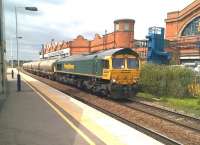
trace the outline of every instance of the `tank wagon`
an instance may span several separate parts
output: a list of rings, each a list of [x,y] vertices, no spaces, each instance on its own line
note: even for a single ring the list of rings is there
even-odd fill
[[[84,55],[78,55],[66,57],[66,58],[33,62],[23,64],[23,69],[29,72],[45,77],[76,86],[79,88],[83,88],[91,91],[95,93],[100,93],[114,99],[120,99],[129,97],[135,94],[137,90],[137,84],[139,77],[140,67],[139,56],[136,52],[131,49],[127,48],[115,48],[117,49],[112,49],[90,54]]]

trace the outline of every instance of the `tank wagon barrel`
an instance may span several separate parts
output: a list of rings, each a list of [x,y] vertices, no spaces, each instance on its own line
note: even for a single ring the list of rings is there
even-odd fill
[[[37,62],[33,62],[31,66],[31,68],[35,74],[37,74],[39,70],[39,66],[38,68],[40,61],[35,61]]]
[[[47,60],[41,61],[41,63],[39,65],[39,69],[40,73],[44,76],[46,76],[51,79],[53,79],[53,77],[55,70],[54,71],[55,64],[57,60],[58,59],[54,59],[52,60]]]

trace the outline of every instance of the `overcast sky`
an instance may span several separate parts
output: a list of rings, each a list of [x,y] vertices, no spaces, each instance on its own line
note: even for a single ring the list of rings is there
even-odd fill
[[[158,26],[165,27],[165,23],[164,20],[167,16],[167,12],[174,11],[182,9],[189,4],[195,0],[124,0],[4,0],[5,6],[5,13],[7,49],[7,58],[10,59],[11,57],[11,47],[13,51],[13,57],[16,58],[15,22],[15,18],[14,7],[17,6],[18,16],[18,26],[19,36],[23,37],[20,41],[20,59],[27,59],[25,60],[35,59],[33,60],[39,59],[39,52],[41,48],[41,44],[49,42],[53,37],[56,41],[69,40],[74,39],[78,35],[83,35],[86,39],[91,39],[94,37],[95,33],[104,34],[106,28],[108,33],[113,31],[113,21],[116,19],[126,18],[135,19],[135,39],[144,39],[148,32],[148,28],[152,26]],[[40,10],[37,12],[32,12],[24,10],[25,9],[21,8],[26,6],[35,6]]]

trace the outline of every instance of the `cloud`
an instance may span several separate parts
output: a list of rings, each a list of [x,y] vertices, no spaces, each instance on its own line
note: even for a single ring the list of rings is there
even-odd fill
[[[96,33],[103,35],[106,29],[108,33],[113,31],[113,21],[116,19],[126,18],[135,19],[135,39],[144,39],[148,32],[148,28],[152,26],[160,26],[165,27],[164,19],[166,18],[167,12],[178,10],[182,9],[188,4],[192,2],[191,0],[171,0],[166,1],[160,0],[149,1],[145,0],[125,0],[121,1],[115,0],[83,0],[15,0],[5,0],[5,6],[6,36],[7,40],[15,40],[15,23],[14,6],[22,7],[29,6],[36,6],[39,11],[35,12],[26,11],[22,9],[18,9],[19,35],[24,38],[20,41],[20,47],[23,53],[22,54],[24,59],[32,58],[34,59],[38,58],[38,53],[40,49],[41,44],[49,42],[53,37],[56,41],[63,40],[70,40],[76,38],[76,36],[81,34],[87,39],[92,39]],[[16,45],[14,43],[12,47],[16,49]],[[34,52],[32,55],[28,54],[34,50]],[[10,47],[8,47],[7,52],[10,51]],[[8,58],[10,55],[8,53]]]
[[[15,28],[15,18],[14,7],[17,6],[18,20],[18,28],[19,36],[21,36],[24,38],[19,41],[20,52],[19,55],[21,55],[21,58],[26,59],[39,59],[39,57],[38,53],[40,50],[43,43],[50,41],[51,38],[55,38],[55,40],[71,39],[65,33],[61,33],[61,29],[59,28],[64,28],[66,25],[63,23],[58,22],[56,23],[53,21],[51,16],[48,16],[48,11],[51,9],[63,4],[66,0],[47,0],[49,1],[41,0],[22,0],[24,1],[18,0],[6,0],[4,5],[5,13],[5,20],[6,24],[5,26],[6,32],[7,46],[7,56],[9,60],[11,57],[11,46],[13,49],[13,56],[16,60],[16,46],[15,33],[16,29]],[[38,7],[39,11],[35,12],[27,11],[22,8],[26,6],[34,6]],[[79,23],[78,21],[75,21],[68,26],[75,25]],[[11,45],[10,43],[12,43],[12,47]]]

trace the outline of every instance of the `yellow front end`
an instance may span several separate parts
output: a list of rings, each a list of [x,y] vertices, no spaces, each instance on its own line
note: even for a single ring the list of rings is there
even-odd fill
[[[139,66],[139,59],[131,55],[118,55],[114,57],[108,57],[105,59],[109,61],[109,68],[103,70],[103,79],[110,80],[112,83],[122,85],[132,85],[136,84],[139,78],[140,73]],[[137,64],[137,66],[130,66],[130,60],[136,62]]]
[[[125,85],[132,85],[136,83],[137,83],[137,82],[139,78],[139,69],[135,69],[131,70],[130,69],[116,70],[112,69],[114,70],[111,70],[111,81],[116,84]]]

